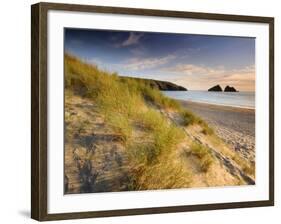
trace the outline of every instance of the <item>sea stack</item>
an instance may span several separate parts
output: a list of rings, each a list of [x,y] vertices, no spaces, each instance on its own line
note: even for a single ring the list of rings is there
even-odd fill
[[[238,92],[235,88],[227,85],[224,90],[224,92]]]
[[[211,87],[213,88],[208,89],[208,91],[212,91],[221,92],[222,90],[221,86],[220,85],[216,85],[216,86]]]

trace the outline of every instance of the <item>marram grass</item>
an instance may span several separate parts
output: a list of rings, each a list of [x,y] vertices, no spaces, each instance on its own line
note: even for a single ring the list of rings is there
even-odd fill
[[[204,134],[212,134],[211,129],[201,119],[190,112],[182,108],[178,102],[165,96],[158,90],[150,87],[148,83],[142,80],[136,80],[132,78],[120,79],[117,74],[101,70],[97,66],[88,64],[73,56],[65,53],[65,83],[66,93],[70,96],[74,94],[87,98],[93,101],[104,118],[105,122],[111,126],[112,130],[122,139],[122,143],[126,148],[131,167],[131,173],[129,178],[131,179],[130,189],[157,189],[183,187],[188,187],[190,180],[190,173],[183,168],[181,163],[175,161],[175,153],[179,145],[186,137],[184,131],[160,113],[160,109],[170,109],[178,112],[182,118],[183,122],[185,126],[197,123],[203,126]],[[206,172],[211,162],[211,156],[203,147],[196,145],[192,145],[192,151],[202,162],[202,169]],[[135,140],[134,136],[139,128],[145,137],[141,143]],[[66,120],[72,119],[67,113]],[[79,127],[82,131],[83,127]]]

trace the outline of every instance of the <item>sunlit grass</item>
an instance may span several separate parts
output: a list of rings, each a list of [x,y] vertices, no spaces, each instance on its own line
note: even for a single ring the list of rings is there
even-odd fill
[[[190,149],[191,154],[195,156],[199,159],[201,168],[202,171],[207,172],[210,167],[214,161],[214,158],[209,149],[202,145],[194,142],[191,146]]]
[[[107,121],[110,126],[112,127],[115,132],[120,138],[125,143],[129,141],[132,135],[132,128],[131,123],[128,118],[127,118],[124,116],[113,114],[112,115],[107,117]]]
[[[182,125],[186,126],[196,124],[200,125],[202,127],[202,131],[201,132],[206,135],[210,135],[214,134],[214,130],[203,120],[199,117],[197,116],[193,113],[185,109],[181,109],[180,113],[182,120]]]
[[[152,163],[157,161],[158,157],[164,153],[169,153],[173,148],[177,146],[177,144],[183,140],[184,134],[182,130],[174,125],[173,123],[169,123],[163,115],[157,111],[153,109],[148,109],[146,112],[140,113],[136,119],[136,124],[145,130],[149,136],[149,140],[147,144],[142,144],[141,146],[137,146],[137,151],[136,155],[138,158],[138,154],[146,163]]]
[[[186,126],[191,125],[198,122],[199,120],[200,119],[191,112],[187,110],[181,110],[180,114],[182,118],[182,125]]]
[[[119,136],[125,146],[131,162],[131,184],[128,188],[135,189],[153,189],[172,188],[188,186],[190,175],[182,166],[179,162],[170,162],[176,158],[174,153],[179,145],[184,139],[185,135],[182,129],[177,126],[161,113],[158,109],[169,109],[177,111],[182,117],[184,127],[195,123],[202,126],[202,132],[205,134],[212,134],[211,129],[201,119],[190,112],[183,109],[177,101],[164,96],[162,92],[153,88],[145,80],[138,80],[131,78],[120,78],[117,74],[101,70],[97,66],[88,64],[72,56],[65,54],[65,85],[67,97],[70,97],[75,94],[92,100],[107,124],[111,127],[115,134]],[[211,154],[206,149],[201,146],[194,145],[191,152],[200,159],[203,171],[207,171],[211,163]],[[134,132],[137,127],[142,129],[145,133],[145,137],[141,143],[136,141],[133,136]],[[78,121],[77,128],[72,130],[81,134],[89,123],[80,122]],[[66,114],[66,123],[74,119],[68,114]]]

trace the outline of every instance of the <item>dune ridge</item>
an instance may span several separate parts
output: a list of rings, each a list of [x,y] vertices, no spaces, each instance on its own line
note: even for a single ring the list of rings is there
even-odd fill
[[[251,184],[255,184],[255,167],[245,158],[235,151],[231,145],[217,135],[217,129],[177,101],[164,96],[158,89],[152,87],[144,81],[130,78],[121,78],[115,73],[110,73],[101,70],[96,66],[90,65],[66,53],[65,58],[65,183],[65,193],[111,192],[116,191],[173,189],[178,188],[227,186]]]

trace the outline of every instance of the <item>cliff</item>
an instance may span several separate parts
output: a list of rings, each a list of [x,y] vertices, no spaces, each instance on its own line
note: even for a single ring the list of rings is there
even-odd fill
[[[172,82],[164,81],[149,79],[145,79],[141,78],[129,77],[122,76],[118,77],[122,80],[123,79],[132,79],[141,81],[147,83],[151,87],[155,89],[157,89],[161,91],[187,91],[187,89],[186,88],[173,83]]]

